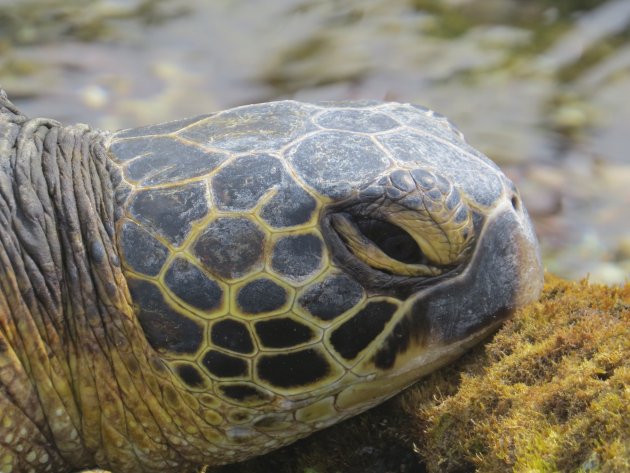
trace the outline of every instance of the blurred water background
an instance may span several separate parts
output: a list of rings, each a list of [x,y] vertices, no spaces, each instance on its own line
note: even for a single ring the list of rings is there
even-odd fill
[[[21,110],[31,116],[47,116],[69,123],[81,122],[111,130],[181,118],[248,103],[285,98],[320,100],[372,98],[424,104],[448,116],[464,131],[470,143],[494,159],[519,186],[541,239],[547,269],[564,277],[619,283],[630,277],[630,0],[337,0],[188,0],[0,0],[0,83]]]

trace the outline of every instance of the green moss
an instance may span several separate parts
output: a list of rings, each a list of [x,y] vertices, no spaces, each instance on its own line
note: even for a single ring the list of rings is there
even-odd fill
[[[404,393],[377,409],[262,458],[217,470],[222,473],[251,472],[367,473],[380,471],[431,472],[577,471],[586,472],[630,471],[630,283],[621,288],[569,282],[548,276],[544,293],[540,301],[519,312],[484,346],[478,347],[454,364],[429,376]]]
[[[422,452],[430,471],[451,470],[463,463],[471,463],[482,471],[576,471],[588,464],[591,471],[608,471],[613,463],[630,470],[630,454],[619,455],[620,446],[630,444],[630,284],[622,289],[578,283],[571,283],[549,278],[542,301],[521,312],[501,330],[487,346],[479,360],[485,367],[480,375],[464,375],[458,392],[441,403],[425,407],[419,417],[424,423]],[[440,425],[446,415],[452,426],[446,434]],[[456,448],[447,445],[446,438],[455,439]]]

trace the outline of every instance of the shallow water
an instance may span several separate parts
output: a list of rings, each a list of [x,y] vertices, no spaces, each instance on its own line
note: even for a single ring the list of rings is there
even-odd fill
[[[85,122],[97,127],[116,129],[189,116],[241,104],[280,98],[315,100],[372,98],[414,102],[426,105],[454,119],[472,144],[497,161],[518,184],[539,232],[547,268],[561,276],[616,283],[630,277],[630,125],[630,0],[529,1],[505,0],[357,0],[343,1],[305,0],[245,1],[99,0],[87,3],[76,0],[0,0],[0,82],[26,114],[50,116],[66,122]]]

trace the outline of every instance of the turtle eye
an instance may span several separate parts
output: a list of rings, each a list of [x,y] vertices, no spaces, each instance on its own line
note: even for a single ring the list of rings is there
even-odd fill
[[[363,235],[370,240],[387,255],[392,258],[406,264],[427,264],[428,260],[419,247],[415,240],[404,230],[397,226],[385,221],[373,219],[362,219],[355,222]]]
[[[420,277],[435,276],[444,272],[444,268],[438,267],[427,258],[413,237],[403,229],[391,223],[382,220],[365,218],[354,219],[348,213],[338,213],[330,215],[330,221],[334,229],[349,250],[359,259],[372,268],[391,274],[405,276]]]

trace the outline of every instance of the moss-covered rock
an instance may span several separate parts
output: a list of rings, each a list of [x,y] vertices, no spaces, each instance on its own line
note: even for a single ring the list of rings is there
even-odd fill
[[[470,471],[493,472],[517,471],[544,472],[564,471],[613,472],[630,471],[630,283],[623,287],[610,287],[565,281],[549,276],[541,300],[516,314],[486,345],[478,347],[454,364],[431,375],[379,408],[265,457],[217,470],[223,473],[249,472],[304,473],[466,472]]]

